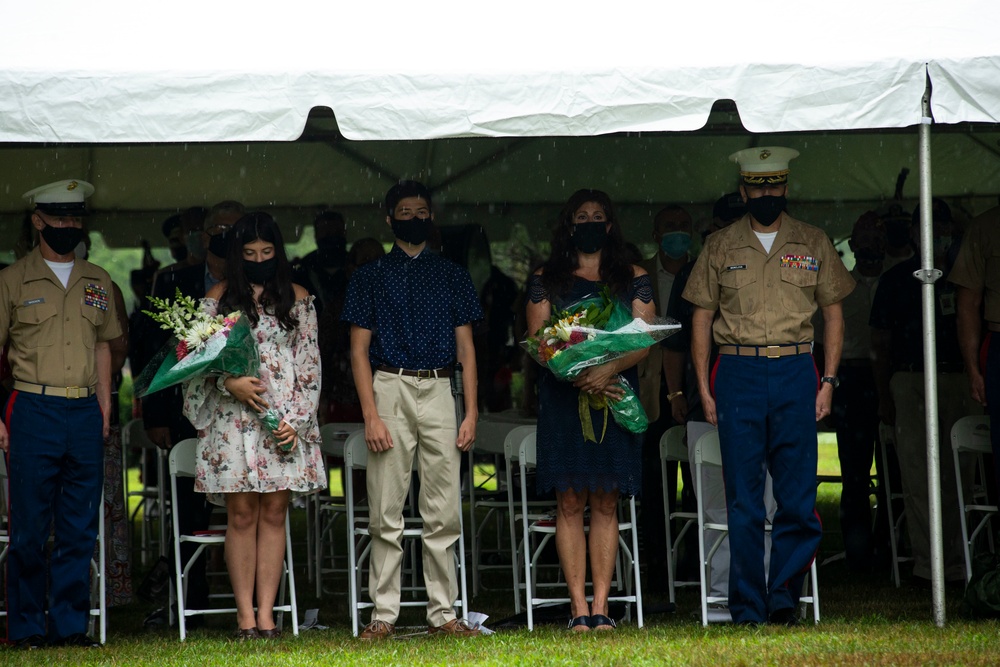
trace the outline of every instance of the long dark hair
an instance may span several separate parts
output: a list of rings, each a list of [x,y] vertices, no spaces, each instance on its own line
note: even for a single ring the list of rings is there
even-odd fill
[[[550,258],[543,266],[542,284],[551,296],[564,296],[571,287],[574,271],[579,267],[577,250],[572,241],[573,218],[577,210],[585,203],[593,202],[601,206],[610,225],[607,242],[601,251],[600,279],[610,287],[613,293],[626,294],[633,277],[633,272],[619,222],[610,197],[602,191],[590,189],[581,189],[572,194],[560,213],[556,224],[552,231],[552,237]]]
[[[276,317],[281,328],[289,331],[298,325],[298,320],[290,314],[295,302],[291,268],[286,255],[280,229],[271,216],[263,212],[252,212],[241,217],[227,234],[228,240],[225,273],[227,286],[220,300],[220,312],[229,313],[240,309],[249,318],[252,326],[256,326],[259,320],[257,308],[253,295],[253,288],[243,269],[243,246],[259,240],[275,244],[276,271],[273,278],[265,283],[258,302],[264,311]]]

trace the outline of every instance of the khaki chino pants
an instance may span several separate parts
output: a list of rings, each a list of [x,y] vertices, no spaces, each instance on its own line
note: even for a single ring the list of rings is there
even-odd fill
[[[423,522],[422,545],[423,574],[428,597],[427,621],[430,626],[440,626],[455,618],[453,605],[458,595],[457,576],[454,560],[454,547],[460,535],[460,485],[461,451],[456,447],[457,432],[455,406],[449,379],[421,378],[395,375],[379,371],[374,375],[373,388],[377,409],[392,438],[393,448],[379,453],[369,452],[367,483],[372,544],[369,580],[369,594],[375,606],[371,619],[395,624],[400,612],[403,512],[410,485],[413,460],[416,455],[420,479],[419,510]]]

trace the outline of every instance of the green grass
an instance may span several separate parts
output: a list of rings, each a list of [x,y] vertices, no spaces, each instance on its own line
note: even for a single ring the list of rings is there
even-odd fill
[[[525,630],[502,630],[493,636],[461,641],[423,637],[367,645],[351,637],[344,577],[326,579],[330,592],[317,599],[305,573],[304,543],[295,544],[300,616],[309,608],[319,608],[319,622],[332,627],[327,630],[310,630],[272,642],[233,643],[229,638],[235,620],[230,615],[209,618],[207,628],[193,631],[185,643],[179,643],[175,630],[145,631],[140,621],[157,606],[143,601],[110,611],[108,644],[100,650],[48,649],[30,653],[2,651],[1,665],[239,665],[275,667],[286,665],[439,665],[462,664],[499,665],[879,665],[997,665],[1000,661],[1000,623],[991,620],[973,621],[962,616],[960,594],[948,590],[945,609],[948,621],[943,629],[933,625],[931,593],[905,585],[897,590],[885,576],[860,576],[849,573],[841,560],[820,567],[821,623],[817,626],[741,628],[717,624],[703,629],[698,616],[698,595],[690,589],[679,589],[677,612],[648,614],[643,630],[625,624],[615,632],[572,635],[560,627],[543,626],[530,633]],[[493,622],[514,614],[509,573],[486,572],[483,579],[490,588],[471,601],[470,609],[489,613]],[[837,513],[840,485],[821,484],[818,505],[826,527],[819,562],[841,550]],[[821,433],[820,474],[839,474],[834,439]],[[400,625],[419,627],[423,622],[421,610],[404,610]],[[218,557],[214,561],[219,591],[226,588],[224,569]],[[293,512],[293,529],[300,537],[304,528],[304,512]],[[646,591],[647,605],[665,602],[664,596]],[[332,473],[335,494],[340,486],[339,473]],[[485,466],[476,476],[480,482],[490,470]]]

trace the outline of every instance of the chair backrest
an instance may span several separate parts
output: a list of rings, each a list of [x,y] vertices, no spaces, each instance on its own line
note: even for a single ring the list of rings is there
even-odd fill
[[[951,430],[952,448],[959,451],[972,451],[982,453],[988,453],[992,452],[990,436],[990,421],[988,416],[984,415],[965,416],[956,421]]]
[[[169,463],[169,471],[172,476],[185,477],[194,477],[196,465],[196,451],[198,443],[198,438],[188,438],[177,443],[171,448],[168,459]]]
[[[531,432],[525,433],[520,442],[518,449],[518,458],[522,466],[527,469],[536,467],[536,433],[533,429]]]
[[[321,443],[321,449],[324,454],[342,458],[344,455],[345,441],[350,434],[359,430],[364,431],[364,423],[343,423],[331,422],[320,427]]]
[[[495,421],[491,419],[480,419],[476,428],[475,452],[481,454],[490,454],[501,455],[505,454],[505,445],[507,436],[513,430],[526,425],[508,421]]]
[[[521,443],[528,434],[534,435],[536,431],[536,426],[532,425],[521,425],[509,431],[504,441],[504,451],[505,457],[508,461],[517,460],[520,456],[520,451]]]
[[[366,469],[369,450],[365,438],[365,431],[362,429],[353,432],[348,436],[344,444],[343,456],[345,463],[345,468],[350,469]]]
[[[664,460],[681,461],[688,461],[688,449],[685,441],[686,429],[684,425],[677,425],[672,427],[663,433],[660,440],[660,458]]]
[[[721,467],[722,465],[718,431],[714,429],[704,433],[696,440],[695,445],[694,459],[696,464],[700,464],[707,466]]]

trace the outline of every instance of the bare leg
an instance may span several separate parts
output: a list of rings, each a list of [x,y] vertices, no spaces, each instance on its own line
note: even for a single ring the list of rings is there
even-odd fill
[[[256,565],[257,599],[258,607],[256,623],[259,630],[269,630],[274,628],[273,608],[281,578],[285,553],[285,527],[286,513],[290,495],[288,491],[273,492],[260,495],[260,509],[257,530],[257,558]]]
[[[588,495],[586,491],[581,493],[571,490],[557,493],[557,511],[555,539],[561,567],[565,577],[571,602],[571,617],[589,616],[590,612],[586,599],[585,589],[586,577],[586,541],[584,530],[583,517]],[[578,626],[575,630],[586,630],[588,626]]]
[[[608,598],[617,555],[619,534],[618,528],[617,507],[619,494],[616,490],[612,492],[597,491],[590,493],[590,523],[589,542],[591,573],[593,581],[593,596],[592,609],[594,614],[608,615]],[[597,626],[604,631],[612,626]]]
[[[226,494],[228,522],[225,544],[226,561],[236,602],[238,625],[240,629],[248,629],[256,627],[253,600],[255,577],[257,566],[257,534],[261,495],[253,492]]]

